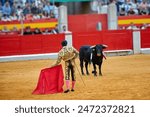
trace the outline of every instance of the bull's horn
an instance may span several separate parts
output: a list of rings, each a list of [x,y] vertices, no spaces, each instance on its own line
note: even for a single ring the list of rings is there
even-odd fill
[[[94,45],[89,48],[92,48],[96,46],[97,45]]]
[[[103,45],[106,49],[108,46],[104,44]]]

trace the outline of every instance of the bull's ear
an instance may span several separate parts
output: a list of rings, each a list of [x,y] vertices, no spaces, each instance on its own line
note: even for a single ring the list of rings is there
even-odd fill
[[[104,44],[102,46],[103,49],[106,49],[108,46]]]

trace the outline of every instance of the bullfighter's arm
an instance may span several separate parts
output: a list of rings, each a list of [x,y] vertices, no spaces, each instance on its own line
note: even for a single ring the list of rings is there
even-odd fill
[[[55,63],[52,64],[51,67],[57,66],[61,61],[62,57],[58,54],[58,57]]]
[[[76,59],[77,58],[79,54],[78,49],[77,51],[74,47],[74,52],[75,54],[74,59]]]

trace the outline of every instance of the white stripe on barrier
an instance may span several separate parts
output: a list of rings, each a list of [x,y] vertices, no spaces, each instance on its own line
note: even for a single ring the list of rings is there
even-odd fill
[[[45,59],[56,59],[58,57],[58,53],[48,53],[44,54],[36,54],[22,55],[8,56],[1,56],[0,58],[0,62],[16,61],[26,60],[30,60]],[[129,49],[127,50],[119,50],[107,51],[103,51],[105,52],[107,56],[111,56],[122,55],[126,55],[134,53],[133,52],[133,51]]]
[[[141,53],[144,54],[150,54],[150,48],[141,48]]]
[[[104,51],[105,52],[109,52],[107,53],[112,52],[131,52],[133,50],[129,49],[125,49],[127,50],[114,50]]]
[[[133,54],[133,50],[129,49],[125,49],[127,50],[114,50],[108,51],[104,51],[107,57],[108,56],[118,56],[129,55]]]
[[[44,54],[37,54],[23,55],[7,56],[1,56],[0,58],[0,62],[14,61],[23,60],[30,60],[43,59],[56,59],[58,55],[58,53],[48,53]]]

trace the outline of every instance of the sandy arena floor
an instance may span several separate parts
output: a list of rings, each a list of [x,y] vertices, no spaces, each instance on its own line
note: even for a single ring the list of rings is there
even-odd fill
[[[41,69],[48,67],[52,62],[53,64],[54,60],[42,60],[26,61],[12,62],[8,62],[0,63],[0,99],[3,100],[30,100],[38,100],[36,99],[45,100],[100,100],[109,100],[107,99],[114,100],[122,99],[133,100],[150,100],[150,55],[132,55],[128,56],[107,57],[107,60],[104,60],[102,68],[103,76],[94,77],[92,73],[90,76],[83,76],[83,79],[86,85],[85,87],[82,82],[79,74],[76,70],[77,80],[75,90],[75,92],[71,92],[67,94],[61,93],[57,94],[41,95],[33,95],[31,94],[32,92],[35,88],[37,84],[39,75]],[[89,70],[91,73],[92,69],[92,65]],[[79,67],[79,62],[77,59],[78,69]],[[65,86],[64,84],[64,88],[65,90]],[[63,61],[62,64],[64,64]]]

